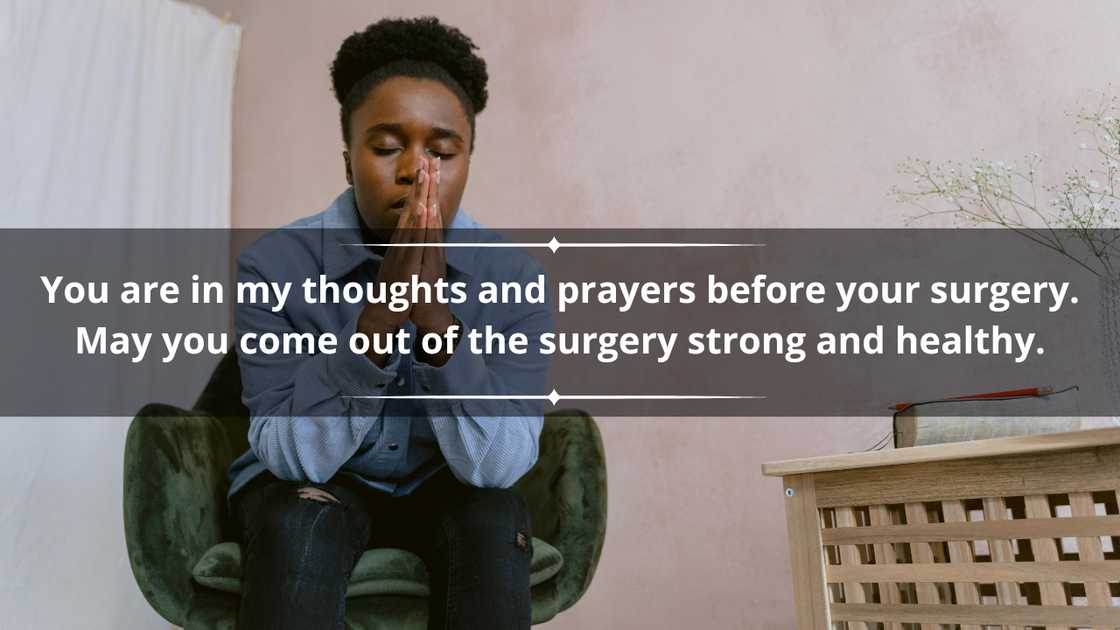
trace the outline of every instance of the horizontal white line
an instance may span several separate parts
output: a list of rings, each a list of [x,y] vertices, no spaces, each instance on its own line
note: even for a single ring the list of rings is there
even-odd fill
[[[579,243],[559,242],[554,245],[549,243],[511,243],[507,242],[493,243],[455,243],[342,243],[341,246],[368,247],[488,247],[494,248],[507,247],[527,248],[532,247],[555,249],[572,247],[576,248],[611,247],[621,248],[634,247],[765,247],[765,243],[685,243],[651,242],[635,243],[627,242],[605,243]]]
[[[598,394],[565,394],[555,396],[559,400],[628,400],[632,399],[665,400],[688,399],[765,399],[767,396],[749,395],[620,395]],[[495,395],[433,395],[343,395],[342,398],[373,399],[450,399],[511,400],[552,400],[554,396],[550,395],[525,395],[517,396]]]

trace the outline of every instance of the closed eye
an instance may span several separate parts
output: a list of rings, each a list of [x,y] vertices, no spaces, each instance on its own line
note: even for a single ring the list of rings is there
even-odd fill
[[[379,156],[389,156],[401,151],[402,149],[398,147],[373,147],[374,153]],[[432,149],[428,149],[427,152],[431,156],[440,158],[442,160],[447,160],[456,156],[456,153],[449,153],[436,151]]]

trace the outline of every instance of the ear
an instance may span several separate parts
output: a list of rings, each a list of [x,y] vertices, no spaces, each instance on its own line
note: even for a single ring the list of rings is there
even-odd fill
[[[345,166],[346,173],[345,173],[347,184],[353,186],[353,179],[352,175],[351,168],[350,158],[348,150],[344,150],[343,155]]]

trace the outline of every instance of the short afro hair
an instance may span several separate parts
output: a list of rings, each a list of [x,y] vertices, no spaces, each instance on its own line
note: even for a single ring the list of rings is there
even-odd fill
[[[475,116],[484,109],[488,98],[487,87],[488,75],[485,61],[473,52],[478,49],[472,40],[456,28],[442,23],[434,16],[408,19],[387,18],[370,25],[363,31],[355,32],[344,40],[331,66],[331,78],[334,93],[341,107],[340,118],[343,140],[349,146],[349,126],[351,116],[374,88],[387,79],[398,76],[435,80],[445,85],[458,97],[464,109],[471,131],[471,151],[473,151],[475,131]]]

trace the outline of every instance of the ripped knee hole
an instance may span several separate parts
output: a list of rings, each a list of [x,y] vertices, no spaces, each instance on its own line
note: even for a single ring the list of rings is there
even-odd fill
[[[340,503],[340,500],[328,491],[312,486],[306,486],[298,489],[297,493],[300,498],[310,500],[326,503]]]

